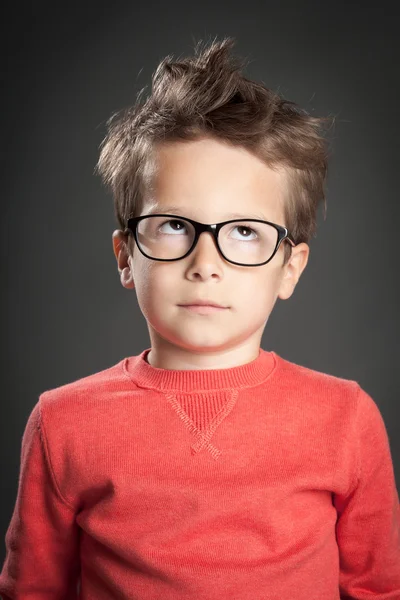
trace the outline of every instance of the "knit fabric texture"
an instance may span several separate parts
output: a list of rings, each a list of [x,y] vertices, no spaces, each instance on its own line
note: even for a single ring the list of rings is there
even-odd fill
[[[16,502],[5,539],[6,557],[0,576],[0,594],[4,600],[268,600],[400,600],[400,507],[387,431],[377,404],[358,383],[301,366],[261,348],[255,361],[231,368],[203,370],[169,370],[152,367],[146,360],[149,348],[96,373],[42,393],[31,411],[22,439],[20,472]]]

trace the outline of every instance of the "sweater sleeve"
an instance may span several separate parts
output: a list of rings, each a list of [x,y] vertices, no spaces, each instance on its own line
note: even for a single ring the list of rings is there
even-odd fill
[[[336,529],[340,566],[339,587],[341,600],[400,600],[400,508],[388,436],[382,416],[376,403],[359,385],[358,394],[357,417],[354,431],[354,441],[356,445],[358,470],[356,480],[346,495],[334,494],[334,504],[338,513]]]
[[[77,596],[77,585],[79,574],[79,534],[73,509],[62,497],[54,477],[50,460],[44,432],[41,422],[40,398],[29,416],[22,438],[20,468],[17,497],[10,523],[5,537],[6,549],[6,557],[0,575],[0,596],[5,600],[75,600]]]

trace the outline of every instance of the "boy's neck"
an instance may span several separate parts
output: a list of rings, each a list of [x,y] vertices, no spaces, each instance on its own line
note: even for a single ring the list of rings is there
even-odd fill
[[[146,357],[146,362],[154,368],[172,370],[192,370],[225,369],[232,368],[250,363],[257,359],[260,353],[260,344],[252,342],[235,348],[217,352],[203,352],[194,353],[171,345],[158,347],[157,348],[153,345]]]

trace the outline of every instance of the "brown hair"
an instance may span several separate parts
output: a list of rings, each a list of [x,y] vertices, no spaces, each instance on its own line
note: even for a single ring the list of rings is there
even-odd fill
[[[121,229],[125,232],[128,217],[140,215],[146,191],[151,184],[151,158],[156,145],[163,142],[191,140],[209,136],[246,149],[262,160],[271,168],[284,168],[287,175],[288,191],[284,209],[285,224],[296,243],[309,242],[311,236],[316,236],[316,220],[318,204],[324,199],[326,212],[325,183],[327,174],[328,146],[322,132],[324,124],[333,124],[334,117],[312,117],[295,103],[256,82],[248,79],[241,73],[246,61],[232,57],[230,52],[235,43],[233,38],[229,37],[203,45],[201,40],[196,44],[194,56],[177,61],[171,54],[162,60],[153,74],[151,94],[143,101],[144,88],[138,93],[135,105],[114,114],[107,122],[108,132],[101,145],[101,153],[96,167],[104,183],[110,188],[113,195],[115,214]],[[290,257],[291,246],[285,243],[284,265]]]

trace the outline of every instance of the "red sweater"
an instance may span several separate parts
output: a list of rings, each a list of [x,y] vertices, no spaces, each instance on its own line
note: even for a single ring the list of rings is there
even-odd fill
[[[377,404],[357,383],[297,365],[261,348],[256,360],[237,367],[212,370],[166,370],[153,367],[145,360],[150,348],[100,372],[42,393],[30,414],[22,440],[21,467],[17,499],[6,537],[7,556],[0,576],[0,593],[5,599],[36,600],[181,600],[400,600],[400,508],[387,432]]]

